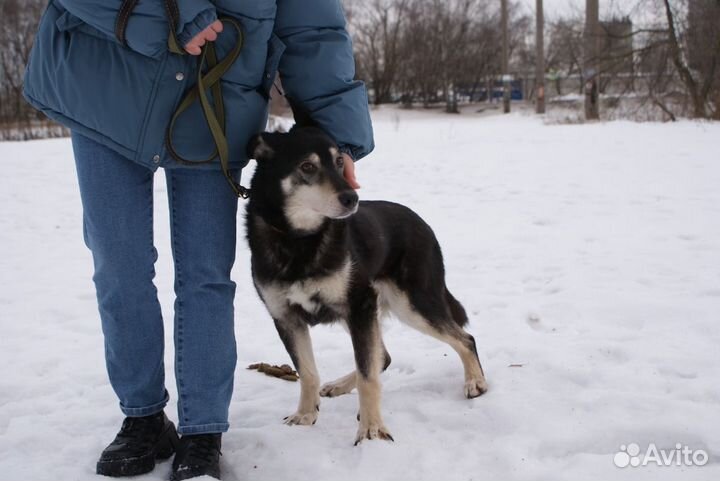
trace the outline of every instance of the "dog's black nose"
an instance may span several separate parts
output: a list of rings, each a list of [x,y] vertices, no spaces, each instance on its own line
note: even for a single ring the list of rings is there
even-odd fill
[[[341,205],[346,208],[352,208],[357,204],[358,200],[358,194],[354,191],[344,191],[338,195],[338,199]]]

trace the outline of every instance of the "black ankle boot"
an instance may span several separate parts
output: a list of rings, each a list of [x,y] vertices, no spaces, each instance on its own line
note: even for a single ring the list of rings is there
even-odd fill
[[[206,475],[220,480],[220,474],[219,457],[221,454],[221,434],[200,434],[198,435],[185,435],[180,439],[180,443],[174,460],[171,481],[179,481]]]
[[[179,441],[174,424],[165,416],[164,411],[150,416],[140,417],[127,417],[124,421],[120,430],[114,440],[102,453],[98,461],[96,470],[97,474],[116,477],[140,475],[152,471],[155,466],[156,459],[167,459],[174,453]]]

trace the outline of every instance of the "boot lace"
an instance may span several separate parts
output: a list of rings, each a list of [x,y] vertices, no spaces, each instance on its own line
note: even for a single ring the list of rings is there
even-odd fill
[[[214,436],[206,435],[187,436],[187,444],[183,450],[185,454],[182,464],[193,466],[200,466],[212,463],[217,455],[222,455]]]
[[[121,442],[130,443],[136,445],[140,444],[150,446],[154,445],[157,427],[154,425],[157,423],[150,419],[144,418],[138,418],[128,417],[124,420],[116,439]]]

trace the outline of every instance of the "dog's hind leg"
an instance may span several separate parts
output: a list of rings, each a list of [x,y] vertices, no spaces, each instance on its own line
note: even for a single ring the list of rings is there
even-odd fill
[[[387,299],[393,313],[398,317],[400,321],[422,332],[448,344],[457,352],[463,364],[465,381],[464,386],[464,393],[467,398],[475,398],[487,392],[487,383],[478,357],[474,338],[461,327],[468,322],[464,310],[458,301],[453,298],[447,290],[441,294],[417,295],[412,299],[401,289],[389,282],[385,282],[378,286],[383,290],[383,296]]]
[[[474,337],[465,331],[463,327],[469,322],[464,308],[454,297],[446,287],[445,289],[445,297],[447,306],[450,313],[458,328],[450,327],[447,333],[451,339],[448,343],[454,348],[461,358],[464,367],[465,375],[465,394],[467,398],[474,398],[484,394],[487,390],[487,385],[482,367],[480,362]]]
[[[349,393],[357,386],[356,373],[354,369],[353,371],[333,381],[324,384],[320,389],[319,395],[322,397],[335,397]]]
[[[357,289],[353,291],[353,299],[350,303],[350,313],[348,321],[348,325],[353,345],[357,371],[356,379],[359,397],[359,426],[355,441],[356,445],[365,439],[383,439],[392,441],[393,439],[384,424],[381,413],[381,386],[379,378],[384,364],[384,353],[377,307],[377,294],[369,285],[367,289]]]
[[[299,374],[301,393],[297,412],[285,418],[285,423],[289,425],[314,425],[318,417],[320,400],[318,395],[319,377],[316,367],[308,325],[301,321],[275,320],[275,325],[290,357]]]
[[[464,393],[467,398],[471,399],[480,396],[486,392],[488,388],[482,367],[478,357],[474,337],[458,326],[450,325],[445,329],[440,330],[429,322],[425,321],[424,326],[420,327],[414,322],[408,324],[429,335],[448,344],[458,353],[464,368]]]
[[[434,336],[448,343],[457,352],[460,357],[464,367],[465,377],[464,392],[466,397],[470,399],[478,397],[486,392],[488,388],[482,367],[478,356],[474,337],[459,327],[455,328],[451,328],[445,335]]]
[[[329,382],[323,385],[320,390],[320,396],[325,397],[335,397],[349,393],[357,386],[357,373],[354,369],[353,371],[331,382]],[[391,358],[383,343],[384,355],[384,363],[382,371],[385,371],[391,362]]]

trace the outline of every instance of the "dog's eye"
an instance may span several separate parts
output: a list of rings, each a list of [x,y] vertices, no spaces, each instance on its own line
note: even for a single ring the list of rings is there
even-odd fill
[[[317,167],[314,163],[310,162],[303,162],[300,167],[303,172],[307,174],[312,174],[316,172],[317,168]]]
[[[344,158],[341,156],[336,159],[336,164],[338,168],[342,168],[344,165]]]

